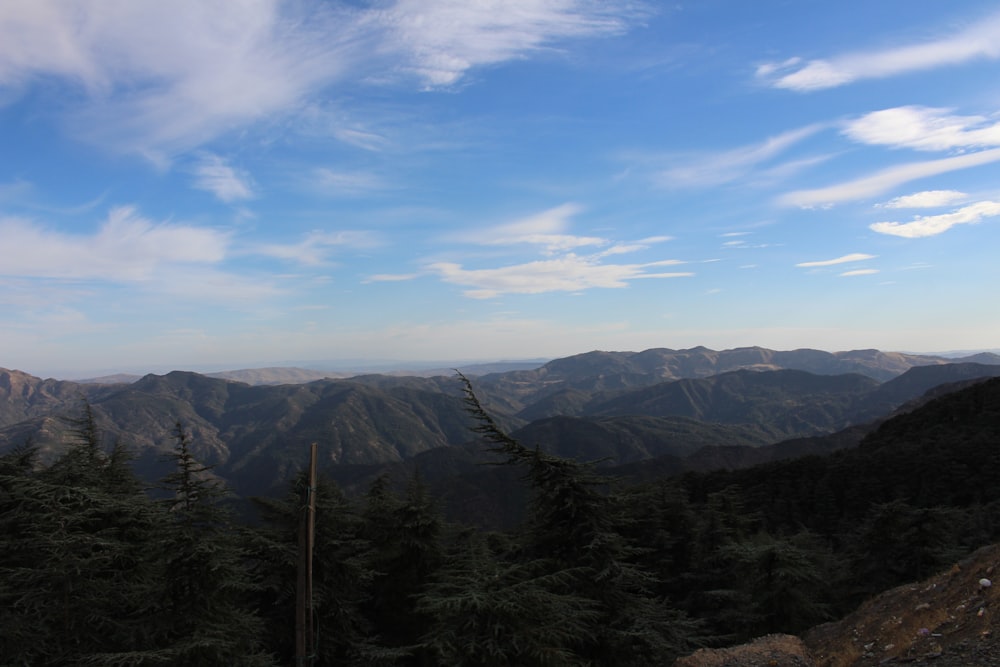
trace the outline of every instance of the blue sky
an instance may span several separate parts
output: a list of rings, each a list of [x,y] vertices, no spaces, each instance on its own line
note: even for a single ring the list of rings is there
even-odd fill
[[[475,360],[557,357],[586,351],[705,346],[930,351],[1000,348],[1000,2],[786,0],[667,2],[564,0],[174,0],[33,0],[0,7],[0,366],[64,378],[99,371],[238,367],[328,359]]]

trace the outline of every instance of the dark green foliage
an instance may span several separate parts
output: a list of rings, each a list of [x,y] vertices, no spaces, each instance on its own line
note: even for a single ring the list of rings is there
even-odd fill
[[[421,639],[431,623],[426,612],[417,608],[417,597],[426,586],[434,581],[444,557],[443,533],[444,525],[438,509],[417,475],[408,484],[403,498],[397,498],[391,491],[385,478],[376,479],[369,491],[363,516],[362,535],[372,547],[370,566],[374,572],[372,583],[372,594],[365,608],[386,645],[412,653],[404,664],[432,664],[429,654],[421,645]]]
[[[737,593],[735,597],[743,603],[740,633],[746,639],[776,632],[798,632],[830,618],[830,606],[822,601],[828,598],[830,586],[830,573],[823,570],[823,565],[828,562],[821,544],[806,533],[785,539],[777,538],[760,532],[751,539],[733,543],[722,550],[722,556],[730,566],[731,585]]]
[[[863,521],[850,535],[846,546],[850,564],[851,581],[847,585],[860,598],[868,591],[881,590],[910,581],[925,578],[957,560],[964,553],[958,546],[958,534],[961,524],[959,510],[943,507],[915,508],[900,499],[890,502],[872,506]]]
[[[490,472],[519,471],[530,495],[523,524],[507,533],[490,533],[444,524],[436,501],[417,474],[399,494],[381,477],[356,504],[322,476],[313,490],[298,476],[283,498],[258,500],[260,526],[239,526],[226,509],[226,491],[193,454],[191,438],[177,423],[167,497],[153,502],[132,472],[132,450],[119,439],[107,448],[98,421],[107,413],[84,404],[80,417],[68,421],[66,452],[53,462],[41,461],[30,442],[0,457],[0,665],[292,665],[298,541],[307,494],[317,500],[314,596],[318,639],[311,665],[468,665],[583,666],[668,664],[695,639],[722,644],[769,632],[795,632],[843,611],[884,588],[930,575],[975,547],[1000,537],[1000,380],[969,386],[886,422],[855,449],[730,472],[686,475],[625,489],[590,465],[524,446],[492,421],[465,382],[467,406],[502,467],[483,469],[475,479],[499,479]],[[226,396],[205,385],[205,410],[223,411]],[[177,391],[194,386],[173,376]],[[469,512],[498,506],[484,503]]]
[[[139,664],[159,658],[143,620],[147,612],[147,596],[157,575],[147,544],[159,521],[155,506],[142,494],[140,484],[120,463],[125,456],[121,446],[110,459],[100,449],[100,435],[88,404],[81,419],[75,421],[75,438],[66,454],[49,468],[35,471],[30,447],[3,457],[0,471],[0,532],[3,542],[0,559],[0,653],[15,664],[32,665],[86,664],[99,654],[111,656],[120,651],[135,651],[130,664]]]
[[[670,589],[692,615],[708,620],[713,633],[735,639],[755,632],[798,629],[799,622],[780,610],[785,604],[801,607],[801,617],[818,620],[827,610],[842,614],[871,595],[892,586],[926,577],[955,561],[971,549],[1000,538],[1000,416],[1000,380],[987,380],[930,402],[919,410],[891,419],[866,438],[860,447],[824,457],[807,457],[738,471],[687,475],[670,483],[682,489],[698,519],[693,565]],[[790,595],[784,604],[746,585],[750,564],[763,562],[755,556],[789,557],[788,568],[797,562],[795,577],[808,575],[797,588],[809,594],[798,601]],[[743,563],[744,572],[736,583],[725,574]],[[804,530],[811,536],[805,544],[799,542]],[[812,578],[817,571],[830,586]],[[719,504],[724,495],[735,501]],[[787,551],[789,543],[801,552]]]
[[[530,667],[568,667],[589,664],[572,649],[601,617],[594,602],[571,592],[578,573],[572,570],[553,568],[543,561],[517,562],[492,552],[485,538],[473,535],[451,557],[439,573],[436,581],[425,588],[417,603],[417,610],[433,620],[421,644],[435,659],[435,664],[462,666],[505,667],[511,665]]]
[[[333,483],[320,476],[315,489],[315,541],[313,571],[313,603],[316,643],[312,665],[319,667],[326,665],[374,664],[394,654],[378,644],[363,608],[368,603],[374,572],[368,567],[372,554],[368,543],[360,537],[362,526],[357,512]],[[247,533],[255,578],[260,583],[256,599],[268,632],[269,650],[277,656],[281,664],[291,664],[295,657],[294,633],[298,556],[298,542],[309,492],[304,472],[294,479],[286,496],[280,499],[256,498],[255,502],[263,525]]]
[[[578,596],[593,605],[597,618],[567,648],[596,665],[645,665],[666,662],[685,648],[687,634],[690,629],[677,613],[655,596],[656,578],[638,563],[639,549],[622,534],[628,522],[621,496],[609,493],[610,481],[596,474],[593,467],[525,447],[502,431],[480,405],[467,379],[463,378],[469,410],[477,422],[476,429],[510,465],[520,466],[533,492],[528,521],[523,534],[523,551],[528,563],[539,561],[545,564],[547,575],[566,579],[566,588],[556,588],[555,593]]]
[[[272,660],[260,649],[263,624],[254,610],[247,608],[245,603],[251,591],[251,582],[247,574],[246,556],[232,528],[230,517],[219,503],[225,492],[218,483],[205,475],[209,469],[195,460],[190,450],[190,439],[178,422],[174,433],[176,448],[173,458],[178,468],[164,479],[165,488],[173,491],[173,497],[161,502],[167,511],[167,518],[157,538],[159,561],[163,569],[163,579],[157,600],[159,623],[157,640],[164,643],[169,652],[171,665],[270,665]]]

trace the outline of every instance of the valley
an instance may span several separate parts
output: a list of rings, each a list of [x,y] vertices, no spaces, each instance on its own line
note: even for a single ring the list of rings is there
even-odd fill
[[[909,637],[879,623],[873,612],[904,616],[891,592],[849,615],[874,594],[935,574],[974,550],[1000,541],[1000,362],[990,354],[954,359],[865,351],[845,353],[695,350],[589,353],[532,367],[478,375],[364,375],[271,385],[269,371],[251,375],[259,384],[180,371],[123,382],[72,383],[0,370],[0,517],[8,549],[0,563],[10,655],[164,661],[175,655],[254,655],[255,665],[289,658],[296,550],[306,450],[315,441],[321,454],[318,500],[318,621],[334,639],[322,651],[332,659],[387,665],[446,664],[488,651],[500,656],[492,664],[548,664],[552,641],[568,666],[584,656],[599,665],[666,664],[703,646],[725,647],[775,632],[801,635],[682,658],[678,664],[702,666],[766,653],[792,665],[864,666],[889,656],[984,654],[973,633],[992,626],[970,614],[949,622],[928,611],[906,622],[956,634],[955,642]],[[191,608],[170,590],[181,584],[224,613]],[[993,571],[967,560],[955,586]],[[107,639],[95,643],[85,617],[109,624]],[[933,605],[981,596],[958,587]],[[228,635],[244,618],[270,629]],[[54,615],[65,624],[55,635],[37,624]],[[194,617],[196,644],[175,633]],[[138,625],[119,626],[111,619],[124,607]],[[213,577],[175,567],[181,561],[212,569]],[[162,596],[164,613],[146,605],[150,589]],[[76,590],[73,604],[57,602],[67,584]],[[67,571],[87,573],[79,586]]]

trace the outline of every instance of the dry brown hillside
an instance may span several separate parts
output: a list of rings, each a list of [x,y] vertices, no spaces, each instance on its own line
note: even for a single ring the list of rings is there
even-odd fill
[[[871,599],[854,612],[839,621],[815,627],[799,638],[783,635],[765,637],[746,645],[725,649],[699,651],[676,662],[674,667],[871,667],[880,665],[927,664],[936,667],[1000,667],[1000,581],[993,585],[994,575],[1000,580],[1000,545],[992,545],[979,550],[947,571],[919,583],[900,586]]]

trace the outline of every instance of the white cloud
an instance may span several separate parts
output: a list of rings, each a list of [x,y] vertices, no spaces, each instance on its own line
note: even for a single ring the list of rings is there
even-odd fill
[[[841,86],[858,80],[880,78],[962,63],[979,59],[1000,59],[1000,15],[995,15],[945,37],[894,48],[864,52],[846,53],[827,59],[804,61],[800,58],[792,58],[780,63],[767,63],[757,68],[757,75],[774,87],[804,92]]]
[[[898,197],[882,204],[877,204],[875,208],[897,209],[920,208],[935,208],[950,205],[966,198],[966,194],[958,191],[948,190],[931,190]]]
[[[66,122],[79,135],[114,150],[138,153],[162,163],[217,136],[275,115],[297,112],[330,85],[350,79],[372,82],[397,80],[399,71],[415,72],[426,86],[452,85],[473,68],[520,58],[571,39],[620,33],[638,13],[635,2],[611,6],[591,0],[486,0],[474,3],[457,0],[398,0],[367,9],[350,3],[282,2],[278,0],[135,0],[86,4],[54,0],[6,3],[0,18],[0,88],[9,100],[37,80],[45,78],[69,84],[73,104],[52,104],[53,108],[67,109]],[[346,141],[370,146],[379,139],[347,126],[338,135]]]
[[[581,236],[564,233],[569,229],[571,218],[582,211],[581,206],[571,203],[567,203],[526,218],[462,235],[461,240],[486,245],[513,245],[526,244],[543,246],[545,253],[550,255],[582,247],[607,245],[609,240],[601,237]]]
[[[854,253],[827,260],[804,262],[796,264],[795,266],[804,268],[815,267],[822,267],[867,260],[875,258],[877,256],[861,253]]]
[[[717,153],[696,155],[688,154],[678,155],[672,158],[679,164],[659,172],[656,177],[656,183],[669,187],[711,186],[731,182],[740,178],[756,165],[769,161],[810,136],[823,129],[823,125],[817,124],[791,130],[769,138],[761,142]],[[795,171],[797,167],[785,165],[777,168],[779,174]],[[816,160],[802,160],[795,163],[802,168],[815,164]]]
[[[424,274],[418,273],[411,273],[407,274],[376,274],[367,278],[364,282],[403,282],[415,279]]]
[[[669,236],[657,235],[630,242],[613,242],[606,238],[568,234],[571,218],[583,210],[577,204],[567,203],[528,217],[463,235],[460,240],[481,245],[526,245],[540,246],[540,253],[550,258],[497,268],[467,269],[455,262],[434,262],[425,267],[427,271],[438,275],[447,282],[473,287],[464,293],[472,298],[490,298],[506,293],[532,294],[559,291],[573,292],[595,287],[626,287],[629,280],[645,278],[667,278],[694,275],[690,273],[658,272],[651,268],[682,264],[677,260],[664,260],[644,263],[626,264],[605,263],[606,258],[645,250],[653,245],[671,240]],[[609,246],[603,250],[587,255],[578,255],[571,251],[587,246]],[[371,280],[410,279],[411,275],[379,275]]]
[[[429,265],[428,269],[438,274],[447,282],[474,288],[465,291],[466,296],[482,299],[495,297],[505,293],[534,294],[556,291],[574,292],[591,288],[622,288],[628,286],[628,281],[638,279],[687,277],[695,274],[688,272],[655,272],[648,270],[654,267],[676,265],[682,263],[676,260],[669,260],[639,264],[601,264],[596,259],[568,254],[560,258],[491,269],[466,270],[458,263],[439,262]]]
[[[520,58],[532,52],[555,46],[564,39],[619,34],[636,14],[636,3],[618,5],[587,0],[480,0],[474,3],[463,0],[400,0],[379,14],[376,19],[388,32],[383,49],[403,49],[408,53],[409,67],[429,86],[449,86],[461,79],[469,69]]]
[[[879,233],[909,238],[918,238],[932,236],[940,234],[959,224],[976,224],[984,219],[1000,216],[1000,202],[984,201],[961,208],[951,213],[932,216],[918,216],[912,221],[907,223],[893,222],[878,222],[870,225],[870,229]]]
[[[868,275],[878,274],[880,270],[874,269],[858,269],[844,272],[838,275],[844,277],[848,277]]]
[[[672,237],[666,236],[657,236],[655,237],[648,237],[635,242],[627,243],[616,243],[607,249],[600,252],[595,256],[601,257],[631,253],[647,249],[652,245],[672,240]]]
[[[981,116],[964,116],[950,115],[950,109],[905,106],[876,111],[849,122],[844,127],[843,133],[852,140],[866,144],[883,145],[929,151],[942,151],[961,148],[979,148],[1000,146],[1000,122],[993,122]]]
[[[384,189],[387,185],[375,174],[359,171],[339,171],[328,168],[319,168],[314,170],[310,184],[310,189],[329,196],[350,196],[369,193],[373,191]]]
[[[308,234],[302,241],[292,244],[273,243],[256,245],[248,249],[249,253],[297,263],[307,266],[320,266],[328,263],[330,255],[339,248],[370,248],[381,244],[376,234],[366,231],[346,230],[334,232],[315,231]]]
[[[781,196],[777,200],[780,205],[804,207],[823,206],[877,196],[893,188],[911,181],[948,172],[1000,161],[1000,148],[996,148],[942,159],[912,163],[887,168],[864,177],[836,185],[815,189],[794,191]]]
[[[134,281],[148,280],[161,268],[173,265],[212,264],[222,261],[225,257],[229,240],[227,235],[215,230],[179,224],[157,224],[140,216],[130,206],[112,209],[107,219],[93,235],[71,234],[47,229],[31,222],[18,219],[0,219],[0,236],[5,240],[0,247],[0,273],[11,276],[89,280]]]
[[[195,177],[195,187],[213,194],[221,201],[228,203],[252,198],[254,194],[248,175],[239,172],[228,164],[221,157],[211,154],[204,154],[193,170]]]
[[[342,21],[335,30],[327,30],[339,16],[328,7],[312,7],[310,15],[293,14],[307,5],[266,0],[180,0],[166,4],[149,1],[109,2],[74,9],[57,0],[22,3],[17,19],[0,22],[0,84],[25,84],[38,77],[53,77],[79,85],[86,94],[67,117],[76,133],[114,149],[145,154],[157,160],[188,149],[222,133],[277,112],[293,109],[308,93],[350,70],[354,60],[349,53],[357,29],[356,22]]]

